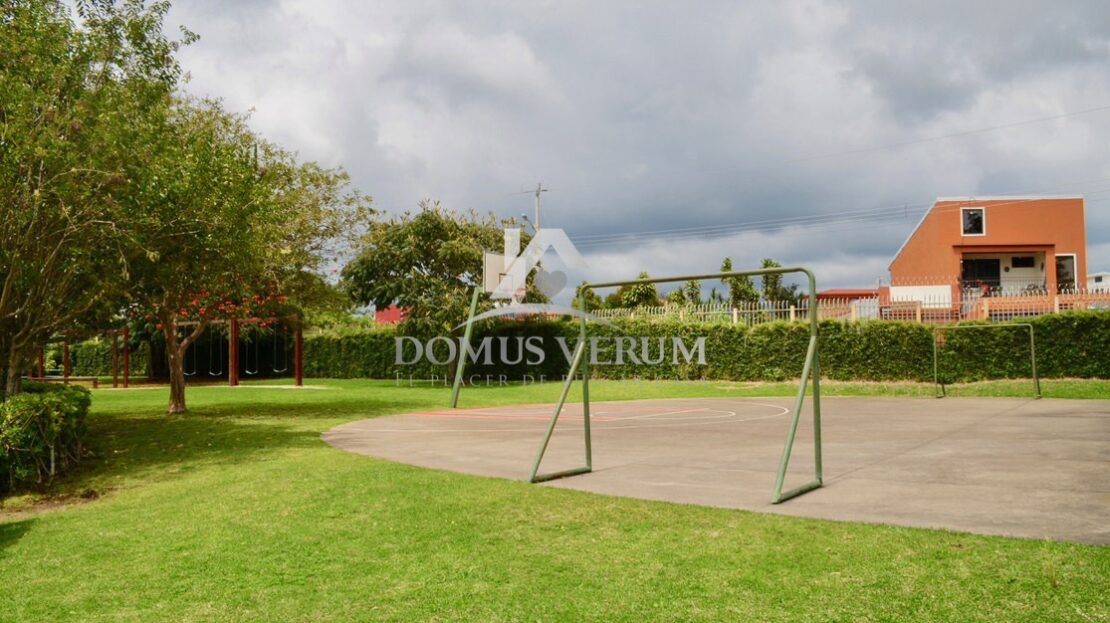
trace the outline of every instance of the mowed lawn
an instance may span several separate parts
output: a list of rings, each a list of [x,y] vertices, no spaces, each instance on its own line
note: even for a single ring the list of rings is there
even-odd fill
[[[769,621],[1110,621],[1110,548],[806,519],[624,499],[404,466],[338,451],[321,442],[320,433],[342,422],[445,405],[450,389],[397,387],[390,381],[309,381],[325,389],[190,388],[190,414],[165,417],[166,389],[95,391],[90,443],[97,455],[53,490],[70,498],[61,508],[18,511],[30,498],[10,499],[0,513],[0,621],[628,621],[673,620]],[[594,382],[592,395],[596,400],[690,396],[780,395],[793,393],[790,384]],[[554,401],[559,387],[552,385],[467,389],[464,406]],[[826,384],[828,394],[932,395],[931,385]],[[1044,383],[1046,396],[1110,396],[1108,382],[1059,381]],[[1032,389],[1019,381],[954,388],[961,395],[1026,395]]]

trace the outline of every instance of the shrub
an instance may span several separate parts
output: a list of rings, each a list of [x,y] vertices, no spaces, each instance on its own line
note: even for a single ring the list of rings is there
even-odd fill
[[[21,485],[45,483],[78,461],[81,454],[81,443],[86,431],[86,419],[91,401],[90,392],[83,387],[26,383],[22,392],[0,404],[0,492],[9,492]]]

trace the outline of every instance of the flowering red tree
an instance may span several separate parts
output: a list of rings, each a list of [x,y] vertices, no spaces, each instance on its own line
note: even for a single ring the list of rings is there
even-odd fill
[[[147,133],[146,152],[137,156],[126,201],[135,250],[128,264],[132,308],[155,319],[165,339],[170,379],[169,414],[186,411],[184,361],[186,351],[214,321],[238,318],[279,316],[281,308],[297,302],[298,285],[327,261],[329,242],[353,233],[365,215],[367,199],[347,190],[347,175],[294,161],[291,155],[261,140],[247,129],[242,118],[226,113],[215,103],[177,101],[162,119],[153,120]],[[185,322],[189,328],[182,338],[178,328]]]

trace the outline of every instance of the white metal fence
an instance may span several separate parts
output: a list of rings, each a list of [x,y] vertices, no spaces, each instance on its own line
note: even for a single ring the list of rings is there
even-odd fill
[[[1076,310],[1110,310],[1110,291],[1067,290],[1058,294],[1049,294],[1042,291],[1013,292],[954,288],[952,292],[944,294],[916,294],[912,296],[883,293],[876,297],[823,299],[818,302],[818,318],[850,321],[865,320],[897,320],[939,324],[952,323],[964,320],[1006,320]],[[652,320],[674,320],[751,325],[775,321],[804,321],[809,319],[808,298],[799,303],[762,301],[737,307],[721,304],[647,306],[628,309],[603,309],[592,311],[594,315],[604,318],[638,318]]]

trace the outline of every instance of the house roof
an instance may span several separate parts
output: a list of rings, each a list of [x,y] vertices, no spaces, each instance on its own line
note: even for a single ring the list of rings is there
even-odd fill
[[[1072,195],[1004,195],[994,196],[990,195],[978,196],[937,197],[936,203],[943,202],[988,201],[1011,200],[1042,200],[1065,199],[1082,199],[1083,195],[1076,194]]]
[[[933,204],[924,214],[900,246],[888,266],[888,271],[893,262],[897,259],[928,217],[936,208],[938,203],[947,202],[966,202],[1018,200],[1042,200],[1065,199],[1084,199],[1083,195],[1075,194],[1073,195],[1005,195],[963,196],[937,197]]]
[[[844,288],[842,289],[829,289],[821,291],[817,293],[817,298],[859,298],[877,296],[880,290],[874,288],[868,289],[850,289]]]

